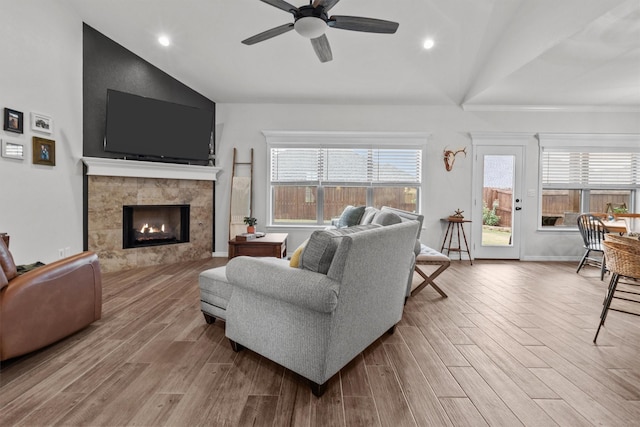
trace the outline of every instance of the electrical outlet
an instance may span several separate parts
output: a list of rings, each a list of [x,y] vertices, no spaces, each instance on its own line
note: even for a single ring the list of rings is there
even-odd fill
[[[58,251],[58,255],[59,259],[65,258],[64,257],[64,250],[63,248],[59,248]]]
[[[70,255],[70,247],[65,247],[64,249],[64,253],[65,257],[69,257]]]

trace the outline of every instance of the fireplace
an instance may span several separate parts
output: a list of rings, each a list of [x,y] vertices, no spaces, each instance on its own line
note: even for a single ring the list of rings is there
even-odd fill
[[[123,207],[123,249],[182,243],[189,242],[189,231],[190,205],[129,205]]]

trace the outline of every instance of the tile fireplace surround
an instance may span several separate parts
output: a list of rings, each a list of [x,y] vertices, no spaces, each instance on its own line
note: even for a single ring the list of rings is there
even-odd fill
[[[97,158],[83,158],[83,162],[87,165],[88,185],[88,250],[98,253],[103,272],[120,271],[143,266],[148,266],[202,259],[212,256],[213,216],[213,189],[219,168],[211,167]],[[123,234],[122,229],[123,205],[145,205],[170,204],[190,204],[190,242],[170,245],[123,249]]]

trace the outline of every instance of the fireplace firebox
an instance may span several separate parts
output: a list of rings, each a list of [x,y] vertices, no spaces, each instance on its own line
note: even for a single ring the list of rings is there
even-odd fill
[[[182,243],[189,242],[189,229],[190,205],[125,205],[123,209],[123,249]]]

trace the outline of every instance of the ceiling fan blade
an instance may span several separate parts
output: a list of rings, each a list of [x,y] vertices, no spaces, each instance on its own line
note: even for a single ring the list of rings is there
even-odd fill
[[[290,13],[294,13],[298,11],[298,8],[287,2],[283,0],[260,0],[263,2]]]
[[[294,29],[294,23],[288,23],[268,30],[253,36],[242,41],[243,44],[248,45],[252,45],[266,40],[279,35],[285,33]]]
[[[323,35],[314,39],[311,39],[311,43],[317,56],[322,63],[327,62],[332,60],[332,54],[330,46],[327,37],[323,33]]]
[[[337,16],[333,15],[327,23],[331,27],[346,30],[390,34],[395,33],[399,25],[398,23],[384,20],[370,18],[349,16]]]
[[[313,3],[313,7],[315,8],[319,6],[323,6],[325,11],[326,12],[327,12],[337,4],[340,0],[315,0]]]

